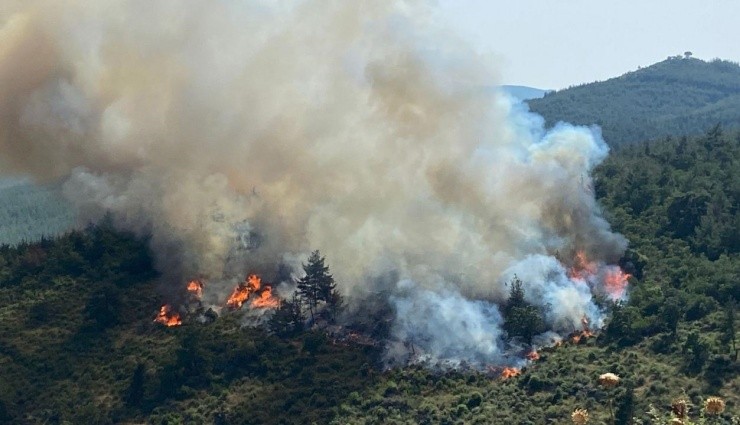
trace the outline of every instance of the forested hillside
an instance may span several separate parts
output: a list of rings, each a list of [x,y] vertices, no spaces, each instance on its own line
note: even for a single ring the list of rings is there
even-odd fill
[[[626,143],[657,139],[668,136],[695,135],[701,134],[718,123],[729,129],[740,126],[740,66],[732,62],[717,60],[706,62],[695,58],[671,57],[666,60],[606,81],[587,84],[549,93],[542,98],[528,101],[531,110],[543,116],[550,126],[559,121],[585,125],[598,124],[602,129],[605,140],[614,147]]]
[[[36,185],[25,179],[16,179],[11,178],[0,180],[0,244],[15,244],[27,241],[36,241],[45,236],[55,236],[67,231],[75,224],[75,217],[70,205],[63,198],[58,188],[52,185]]]
[[[362,339],[338,340],[325,328],[274,335],[262,328],[245,328],[236,313],[207,322],[192,321],[173,328],[151,322],[161,303],[146,241],[114,231],[108,222],[52,240],[0,248],[0,422],[17,424],[108,423],[217,424],[313,423],[360,424],[441,423],[520,424],[569,423],[572,413],[588,414],[592,423],[631,423],[666,424],[672,407],[685,402],[694,421],[704,416],[717,424],[734,424],[740,409],[740,383],[736,312],[740,289],[738,218],[740,135],[716,128],[702,137],[668,139],[618,150],[598,170],[595,191],[615,227],[632,241],[622,265],[633,273],[629,302],[604,305],[614,316],[596,336],[577,335],[558,346],[540,349],[537,360],[505,380],[499,371],[466,370],[439,371],[417,366],[382,370],[379,347]],[[610,372],[621,377],[614,387],[599,382],[599,375]],[[716,399],[705,407],[707,396],[721,397],[722,412]]]

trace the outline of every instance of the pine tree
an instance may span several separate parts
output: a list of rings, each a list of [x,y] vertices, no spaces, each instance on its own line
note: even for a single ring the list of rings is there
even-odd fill
[[[526,301],[522,282],[519,278],[515,276],[511,283],[509,298],[503,311],[505,320],[504,328],[510,338],[517,337],[521,337],[525,342],[530,343],[532,338],[545,330],[544,322],[540,311],[534,306]]]
[[[321,256],[317,249],[310,256],[307,263],[302,265],[306,275],[297,282],[298,291],[309,309],[312,321],[315,319],[315,315],[319,302],[325,302],[331,310],[336,310],[341,303],[341,298],[336,290],[336,285],[332,276],[329,272],[329,268],[325,264],[325,258]]]

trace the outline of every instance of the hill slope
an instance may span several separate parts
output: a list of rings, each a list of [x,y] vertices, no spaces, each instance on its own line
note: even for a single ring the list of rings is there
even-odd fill
[[[551,90],[547,90],[525,86],[511,85],[503,85],[499,88],[506,93],[518,99],[523,101],[533,99],[538,99],[544,97]]]
[[[36,241],[45,236],[52,236],[60,234],[71,229],[75,222],[75,214],[71,207],[63,198],[58,187],[47,185],[36,185],[25,179],[7,178],[0,180],[0,244],[7,244],[14,245],[25,241],[30,242]]]
[[[549,93],[541,99],[528,100],[531,110],[543,116],[549,125],[562,121],[585,125],[597,124],[602,127],[604,138],[611,146],[674,135],[698,135],[720,122],[726,129],[740,127],[740,66],[735,63],[719,60],[707,62],[697,59],[671,58],[653,65],[606,81],[587,84]]]
[[[707,395],[718,395],[726,400],[726,411],[708,423],[730,425],[740,410],[740,365],[738,357],[736,306],[740,295],[740,236],[738,223],[740,135],[724,133],[718,127],[705,136],[621,148],[596,170],[595,192],[616,229],[632,241],[623,265],[635,274],[629,302],[611,306],[613,317],[599,336],[566,341],[562,346],[542,349],[538,360],[505,381],[474,370],[436,371],[414,366],[382,371],[378,347],[339,341],[317,329],[288,337],[272,335],[261,329],[245,328],[236,313],[226,313],[212,322],[184,321],[183,326],[167,328],[151,322],[159,306],[157,282],[145,241],[114,231],[109,221],[51,240],[0,249],[0,424],[97,424],[124,423],[241,425],[333,423],[340,424],[524,424],[567,423],[574,408],[588,408],[592,423],[608,423],[612,404],[618,424],[668,422],[671,399],[686,397],[695,420]],[[616,372],[623,380],[617,388],[605,389],[596,380],[604,372]],[[647,413],[652,404],[663,418],[654,422]]]

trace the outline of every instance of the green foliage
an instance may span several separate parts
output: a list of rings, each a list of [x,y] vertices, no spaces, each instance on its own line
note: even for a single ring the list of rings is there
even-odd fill
[[[315,319],[315,313],[318,313],[320,305],[324,307],[321,312],[323,317],[330,322],[334,322],[339,314],[343,301],[341,296],[338,292],[333,277],[329,272],[329,268],[325,264],[325,258],[321,256],[318,250],[311,253],[307,263],[303,265],[305,276],[298,280],[297,287],[301,300],[308,308],[312,321]]]
[[[503,314],[505,321],[503,326],[510,338],[521,338],[523,342],[530,343],[534,336],[544,332],[545,326],[542,312],[536,307],[526,301],[523,283],[516,275],[510,284],[510,292],[509,297],[503,310]]]
[[[100,225],[34,244],[0,247],[0,367],[0,423],[101,423],[215,423],[228,425],[251,423],[325,423],[337,413],[332,409],[344,403],[349,394],[375,382],[373,369],[379,353],[370,348],[332,344],[322,332],[309,332],[296,339],[280,339],[261,329],[242,328],[238,317],[227,314],[210,324],[189,323],[169,329],[151,322],[161,304],[157,297],[157,285],[145,241],[114,230],[109,220]]]
[[[588,409],[594,424],[612,420],[606,401],[612,397],[616,422],[629,424],[632,416],[645,421],[651,404],[664,407],[684,391],[694,406],[700,406],[706,394],[719,394],[727,401],[727,413],[714,419],[727,424],[740,406],[740,369],[737,361],[735,308],[740,290],[738,218],[738,162],[740,137],[717,127],[702,137],[675,139],[617,150],[596,172],[595,191],[611,223],[632,241],[620,265],[635,275],[628,302],[605,306],[613,313],[600,336],[540,350],[541,360],[526,366],[520,376],[501,381],[479,371],[433,371],[413,366],[380,372],[377,348],[335,342],[317,329],[302,333],[303,311],[299,298],[284,301],[271,324],[275,336],[261,329],[243,328],[237,316],[228,313],[209,324],[187,323],[170,329],[151,322],[159,306],[156,277],[145,241],[115,230],[110,220],[90,228],[34,243],[0,247],[0,418],[1,423],[212,423],[224,425],[258,423],[419,424],[456,423],[565,423],[575,407]],[[526,302],[526,284],[516,279],[511,283],[509,300],[502,309],[508,333],[527,341],[541,330],[542,313]],[[336,288],[323,258],[316,251],[305,267],[311,285],[323,278],[326,285],[309,290],[318,308]],[[623,386],[606,392],[595,380],[603,372],[615,372],[622,377]],[[367,320],[382,328],[387,311]]]
[[[731,62],[718,60],[705,62],[698,59],[670,57],[666,60],[619,77],[548,93],[543,98],[528,100],[531,110],[543,116],[549,125],[562,121],[575,124],[588,125],[597,124],[602,128],[604,139],[612,146],[618,146],[633,142],[658,139],[671,135],[697,135],[718,123],[728,128],[737,128],[739,124],[737,118],[740,113],[740,65]]]

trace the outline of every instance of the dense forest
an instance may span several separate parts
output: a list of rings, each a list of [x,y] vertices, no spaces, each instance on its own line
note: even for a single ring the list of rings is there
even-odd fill
[[[595,171],[594,192],[610,224],[631,241],[620,265],[632,275],[627,302],[599,301],[611,313],[604,328],[592,334],[573,335],[557,345],[540,349],[522,370],[434,369],[415,365],[387,370],[382,361],[383,318],[365,318],[381,325],[371,329],[338,330],[334,323],[344,303],[330,274],[331,260],[315,252],[304,267],[307,276],[297,282],[298,295],[283,302],[269,321],[247,328],[239,311],[183,321],[182,326],[167,327],[152,321],[163,304],[160,277],[153,267],[147,240],[116,230],[110,220],[69,232],[75,218],[55,186],[33,186],[22,180],[5,180],[0,187],[0,366],[0,424],[108,424],[112,423],[203,424],[333,423],[338,424],[510,424],[576,423],[640,424],[695,423],[734,424],[740,422],[740,366],[738,362],[737,313],[740,296],[740,135],[735,128],[740,114],[740,67],[735,63],[675,57],[615,79],[567,89],[528,103],[551,124],[559,120],[601,125],[613,152]],[[542,313],[521,301],[527,285],[514,280],[510,299],[503,307],[507,336],[528,339],[538,331]]]
[[[586,84],[548,93],[543,98],[528,100],[531,110],[543,116],[550,126],[560,121],[584,125],[598,124],[602,129],[604,138],[612,146],[648,140],[656,140],[667,136],[698,135],[720,122],[727,130],[740,126],[740,66],[735,63],[718,59],[708,62],[693,58],[677,56],[641,69],[601,82]]]
[[[71,207],[61,195],[61,191],[58,185],[36,185],[25,179],[13,178],[0,179],[0,243],[13,245],[18,243],[36,241],[44,237],[55,236],[63,233],[71,229],[75,222],[75,215]]]
[[[379,360],[380,346],[360,340],[337,340],[326,328],[294,329],[290,332],[242,326],[238,315],[224,315],[204,324],[193,322],[170,328],[151,322],[161,303],[146,241],[114,230],[109,222],[35,243],[0,248],[0,421],[7,423],[103,424],[116,423],[197,424],[329,423],[352,424],[423,423],[565,423],[589,415],[592,423],[667,423],[677,406],[685,406],[692,420],[711,420],[718,424],[736,423],[740,405],[740,384],[736,314],[740,288],[738,200],[740,193],[740,135],[716,127],[704,136],[673,138],[618,149],[597,170],[594,190],[613,226],[632,241],[622,265],[634,274],[629,302],[609,305],[613,317],[597,336],[568,339],[561,345],[540,350],[538,359],[507,380],[485,371],[459,369],[443,371],[414,366],[384,370]],[[330,258],[325,265],[316,252],[317,274],[329,277]],[[614,387],[598,377],[611,372],[620,378]]]

